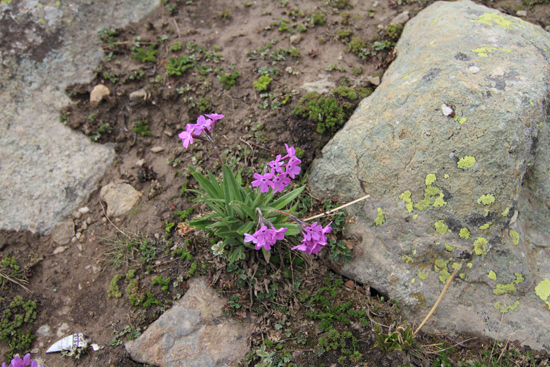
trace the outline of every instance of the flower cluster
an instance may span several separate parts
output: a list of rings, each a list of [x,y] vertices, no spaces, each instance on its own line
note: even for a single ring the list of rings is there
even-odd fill
[[[269,228],[265,225],[264,225],[252,235],[245,233],[245,242],[251,242],[255,244],[256,251],[262,248],[266,250],[271,250],[271,246],[275,244],[279,240],[284,240],[284,235],[288,228],[281,228],[277,230],[273,227]]]
[[[6,366],[9,367],[25,367],[29,366],[34,367],[38,367],[38,362],[35,360],[31,360],[30,355],[31,354],[26,354],[23,359],[16,355],[12,360],[9,366]],[[5,361],[1,367],[6,367]]]
[[[265,193],[268,192],[270,187],[273,189],[274,193],[283,191],[285,187],[289,186],[292,178],[293,179],[300,173],[301,167],[300,169],[301,160],[295,156],[295,148],[285,144],[287,153],[283,158],[281,155],[277,155],[276,159],[270,162],[269,165],[271,168],[270,172],[263,175],[256,173],[254,175],[255,180],[251,182],[253,187],[260,187],[261,192]],[[285,164],[285,159],[289,160]]]
[[[325,234],[330,232],[332,228],[330,226],[331,222],[324,228],[315,221],[311,226],[303,228],[300,226],[303,238],[301,245],[296,246],[291,249],[303,251],[309,254],[316,254],[321,251],[322,247],[327,244],[327,239]]]
[[[183,146],[187,149],[190,144],[193,144],[193,138],[205,140],[209,140],[210,142],[212,136],[211,131],[215,126],[217,121],[224,117],[224,115],[214,113],[212,114],[199,116],[196,124],[186,124],[186,130],[180,133],[178,137],[182,139]],[[200,136],[204,131],[205,137]]]
[[[268,251],[271,250],[271,246],[275,244],[279,240],[283,240],[287,228],[281,228],[277,230],[270,221],[266,220],[263,216],[261,210],[257,207],[258,217],[258,224],[257,229],[255,233],[251,235],[247,233],[244,234],[245,238],[244,242],[251,242],[255,244],[255,249],[259,250],[263,248]]]

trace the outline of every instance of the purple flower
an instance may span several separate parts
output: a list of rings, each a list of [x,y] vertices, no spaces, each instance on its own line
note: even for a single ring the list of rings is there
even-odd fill
[[[270,167],[274,170],[279,173],[283,173],[284,172],[283,170],[284,160],[281,159],[281,155],[277,155],[276,159],[270,162],[269,163]]]
[[[213,113],[213,114],[204,115],[207,117],[211,119],[212,119],[212,127],[215,127],[216,122],[220,119],[224,118],[224,115],[220,114]]]
[[[289,161],[285,167],[286,169],[286,173],[293,179],[300,173],[301,169],[299,165],[300,163],[301,165],[301,160],[295,157],[291,157]]]
[[[327,244],[327,239],[325,235],[331,231],[330,223],[324,228],[315,221],[310,227],[306,227],[302,232],[303,239],[302,240],[302,244],[294,247],[293,246],[292,250],[298,250],[303,251],[309,254],[316,254],[321,251],[322,247]]]
[[[8,367],[25,367],[29,366],[34,367],[38,367],[38,362],[35,360],[31,360],[30,354],[29,353],[25,355],[23,359],[22,360],[19,356],[15,356]],[[6,367],[6,363],[2,363],[2,367]]]
[[[287,151],[287,155],[282,158],[285,159],[295,157],[295,148],[293,147],[289,147],[285,142],[285,147]]]
[[[285,173],[281,173],[280,175],[273,177],[272,181],[274,185],[274,192],[281,192],[283,191],[285,187],[289,186],[291,181],[287,174]],[[273,170],[271,173],[273,174]]]
[[[210,119],[204,119],[206,118],[202,115],[200,116],[199,116],[197,120],[196,129],[198,132],[198,134],[202,133],[202,131],[206,129],[206,130],[210,131],[211,129],[212,120]]]
[[[266,175],[261,175],[257,173],[254,173],[254,178],[257,179],[251,182],[252,187],[255,187],[260,186],[261,192],[265,193],[269,191],[269,187],[274,188],[274,184],[271,180],[271,179],[273,175],[270,173],[264,174]]]
[[[276,230],[275,228],[269,229],[263,224],[259,230],[258,230],[252,235],[245,233],[245,242],[254,242],[256,251],[262,248],[269,251],[274,244],[275,244],[277,240],[284,240],[284,234],[287,230],[287,228],[283,228]]]
[[[195,127],[195,125],[191,124],[187,124],[186,127],[186,131],[184,131],[177,136],[182,139],[182,141],[184,148],[188,148],[189,144],[193,144],[193,134]]]

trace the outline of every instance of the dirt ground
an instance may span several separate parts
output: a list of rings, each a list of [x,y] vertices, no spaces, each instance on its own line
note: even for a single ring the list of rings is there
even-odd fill
[[[238,271],[227,266],[227,262],[212,254],[209,241],[203,234],[176,230],[175,225],[184,220],[176,212],[193,208],[193,214],[205,213],[205,207],[192,201],[193,195],[184,191],[198,186],[190,174],[190,167],[220,172],[216,157],[208,145],[198,142],[186,150],[176,135],[203,113],[224,113],[214,132],[224,160],[248,182],[263,165],[285,151],[284,143],[303,149],[303,173],[338,127],[319,133],[316,121],[292,113],[304,94],[303,84],[328,79],[335,84],[331,89],[341,86],[354,89],[359,94],[355,100],[333,93],[347,118],[362,97],[372,92],[394,56],[392,48],[399,35],[388,31],[391,19],[408,10],[410,18],[434,1],[391,0],[387,1],[326,0],[238,1],[168,1],[155,12],[127,29],[106,30],[99,35],[107,58],[90,84],[69,87],[68,92],[74,102],[60,113],[60,122],[86,135],[97,144],[114,144],[117,157],[99,186],[112,182],[127,182],[144,195],[128,215],[108,219],[98,191],[78,207],[90,210],[72,217],[78,236],[65,251],[53,254],[57,246],[50,237],[24,232],[0,232],[1,273],[19,282],[29,281],[24,288],[6,279],[0,290],[0,311],[5,312],[16,295],[36,302],[36,319],[20,329],[38,335],[23,352],[30,351],[47,366],[133,366],[120,342],[137,335],[186,291],[186,278],[201,274],[224,295],[248,299],[248,286],[239,283]],[[475,336],[420,335],[416,353],[383,353],[376,347],[373,329],[342,325],[340,330],[353,330],[361,341],[362,361],[342,363],[336,350],[318,357],[311,339],[304,346],[292,345],[294,363],[298,365],[367,365],[372,366],[433,365],[437,350],[455,346],[444,365],[458,365],[458,361],[478,361],[495,350],[506,352],[515,346]],[[276,301],[285,304],[284,310],[259,305],[228,309],[237,318],[251,313],[261,315],[250,345],[261,346],[266,334],[272,342],[282,338],[273,320],[289,313],[292,323],[316,333],[314,324],[305,315],[297,294],[279,292]],[[367,286],[351,283],[338,287],[338,299],[353,301],[354,305],[381,309],[373,314],[387,324],[401,324],[398,307]],[[57,332],[66,323],[64,334],[84,333],[102,348],[85,354],[79,359],[62,357],[44,352],[59,338]],[[323,278],[337,279],[339,265],[324,251],[320,256],[307,258],[303,277],[314,275],[301,283],[313,292],[323,286]],[[508,0],[480,2],[509,14],[526,9],[526,20],[545,27],[550,24],[550,5]],[[131,306],[124,277],[132,269],[138,277],[141,295],[149,291],[160,303],[147,308]],[[300,199],[304,216],[321,212],[324,199],[309,196]],[[90,103],[90,92],[99,83],[110,89],[110,94],[95,108]],[[170,277],[169,293],[150,283],[158,276]],[[349,51],[355,36],[366,42],[363,55]],[[258,91],[254,84],[263,73],[273,79],[264,91]],[[109,294],[113,278],[119,274],[120,298]],[[185,248],[197,261],[183,261],[173,252]],[[262,260],[251,254],[237,266],[252,266]],[[545,354],[533,353],[537,365],[546,365]],[[51,328],[49,337],[36,332],[43,324]],[[226,86],[219,77],[229,80],[238,71],[234,85]],[[337,239],[346,239],[351,249],[355,240],[341,233]],[[242,365],[259,363],[252,353]],[[181,65],[170,64],[170,56],[181,57]],[[9,354],[9,347],[0,342],[0,352]],[[169,65],[175,65],[173,76],[165,73]],[[513,365],[531,365],[528,359]],[[284,258],[285,250],[274,252]]]

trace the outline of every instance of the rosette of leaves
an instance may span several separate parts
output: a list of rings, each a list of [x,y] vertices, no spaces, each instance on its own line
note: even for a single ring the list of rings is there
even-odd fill
[[[151,44],[147,49],[139,48],[135,48],[134,52],[135,52],[131,57],[132,59],[136,59],[144,63],[147,62],[155,62],[156,60],[156,54],[160,51],[156,50],[156,44]]]
[[[194,59],[185,55],[181,55],[177,58],[171,56],[166,66],[166,73],[169,75],[173,75],[180,76],[188,69],[194,67]]]
[[[189,225],[198,229],[205,229],[223,240],[225,247],[229,252],[228,259],[231,263],[246,257],[245,253],[247,249],[254,249],[253,243],[244,243],[244,234],[255,230],[257,225],[257,217],[256,208],[260,209],[264,218],[272,223],[276,229],[287,228],[285,235],[299,235],[299,230],[296,224],[288,222],[287,216],[274,212],[290,205],[300,194],[304,190],[305,186],[297,188],[279,197],[275,197],[274,192],[262,193],[259,188],[253,189],[248,185],[243,187],[242,179],[240,175],[235,176],[233,172],[228,167],[224,165],[222,179],[220,183],[212,173],[208,172],[206,177],[193,169],[192,174],[204,191],[192,190],[186,190],[198,195],[194,202],[204,202],[213,212],[189,221]],[[293,215],[297,215],[295,204],[285,211]],[[265,258],[269,261],[270,253],[262,248]]]
[[[374,326],[377,341],[374,346],[378,346],[382,351],[389,352],[396,350],[403,351],[407,350],[411,347],[414,342],[414,335],[412,330],[409,325],[406,328],[402,326],[397,327],[392,333],[391,327],[387,334],[382,333],[380,326],[376,323]]]
[[[260,78],[256,81],[255,81],[253,85],[258,91],[262,91],[267,90],[268,86],[273,79],[269,77],[270,76],[263,74],[265,75],[260,76]]]

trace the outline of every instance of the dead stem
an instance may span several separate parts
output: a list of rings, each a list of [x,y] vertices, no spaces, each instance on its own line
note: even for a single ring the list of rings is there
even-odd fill
[[[108,221],[120,232],[128,238],[130,238],[131,237],[117,227],[110,219],[107,215],[105,211],[105,209],[100,200],[99,202],[103,210],[103,212]]]
[[[310,217],[306,219],[304,219],[304,221],[308,221],[314,219],[320,218],[328,215],[341,209],[361,201],[369,198],[370,196],[371,195],[367,195],[363,197],[343,205],[331,210],[315,216]]]
[[[461,267],[456,267],[454,271],[448,280],[444,288],[436,301],[436,302],[428,314],[413,334],[414,337],[422,327],[429,319],[433,313],[434,313],[442,299],[444,295],[450,286],[454,278],[458,272],[460,268]]]
[[[12,278],[1,272],[0,273],[0,277],[5,279],[17,285],[18,285],[27,291],[27,292],[32,294],[33,292],[28,289],[24,284],[27,284],[28,286],[28,281],[23,279],[21,280],[19,280]]]

